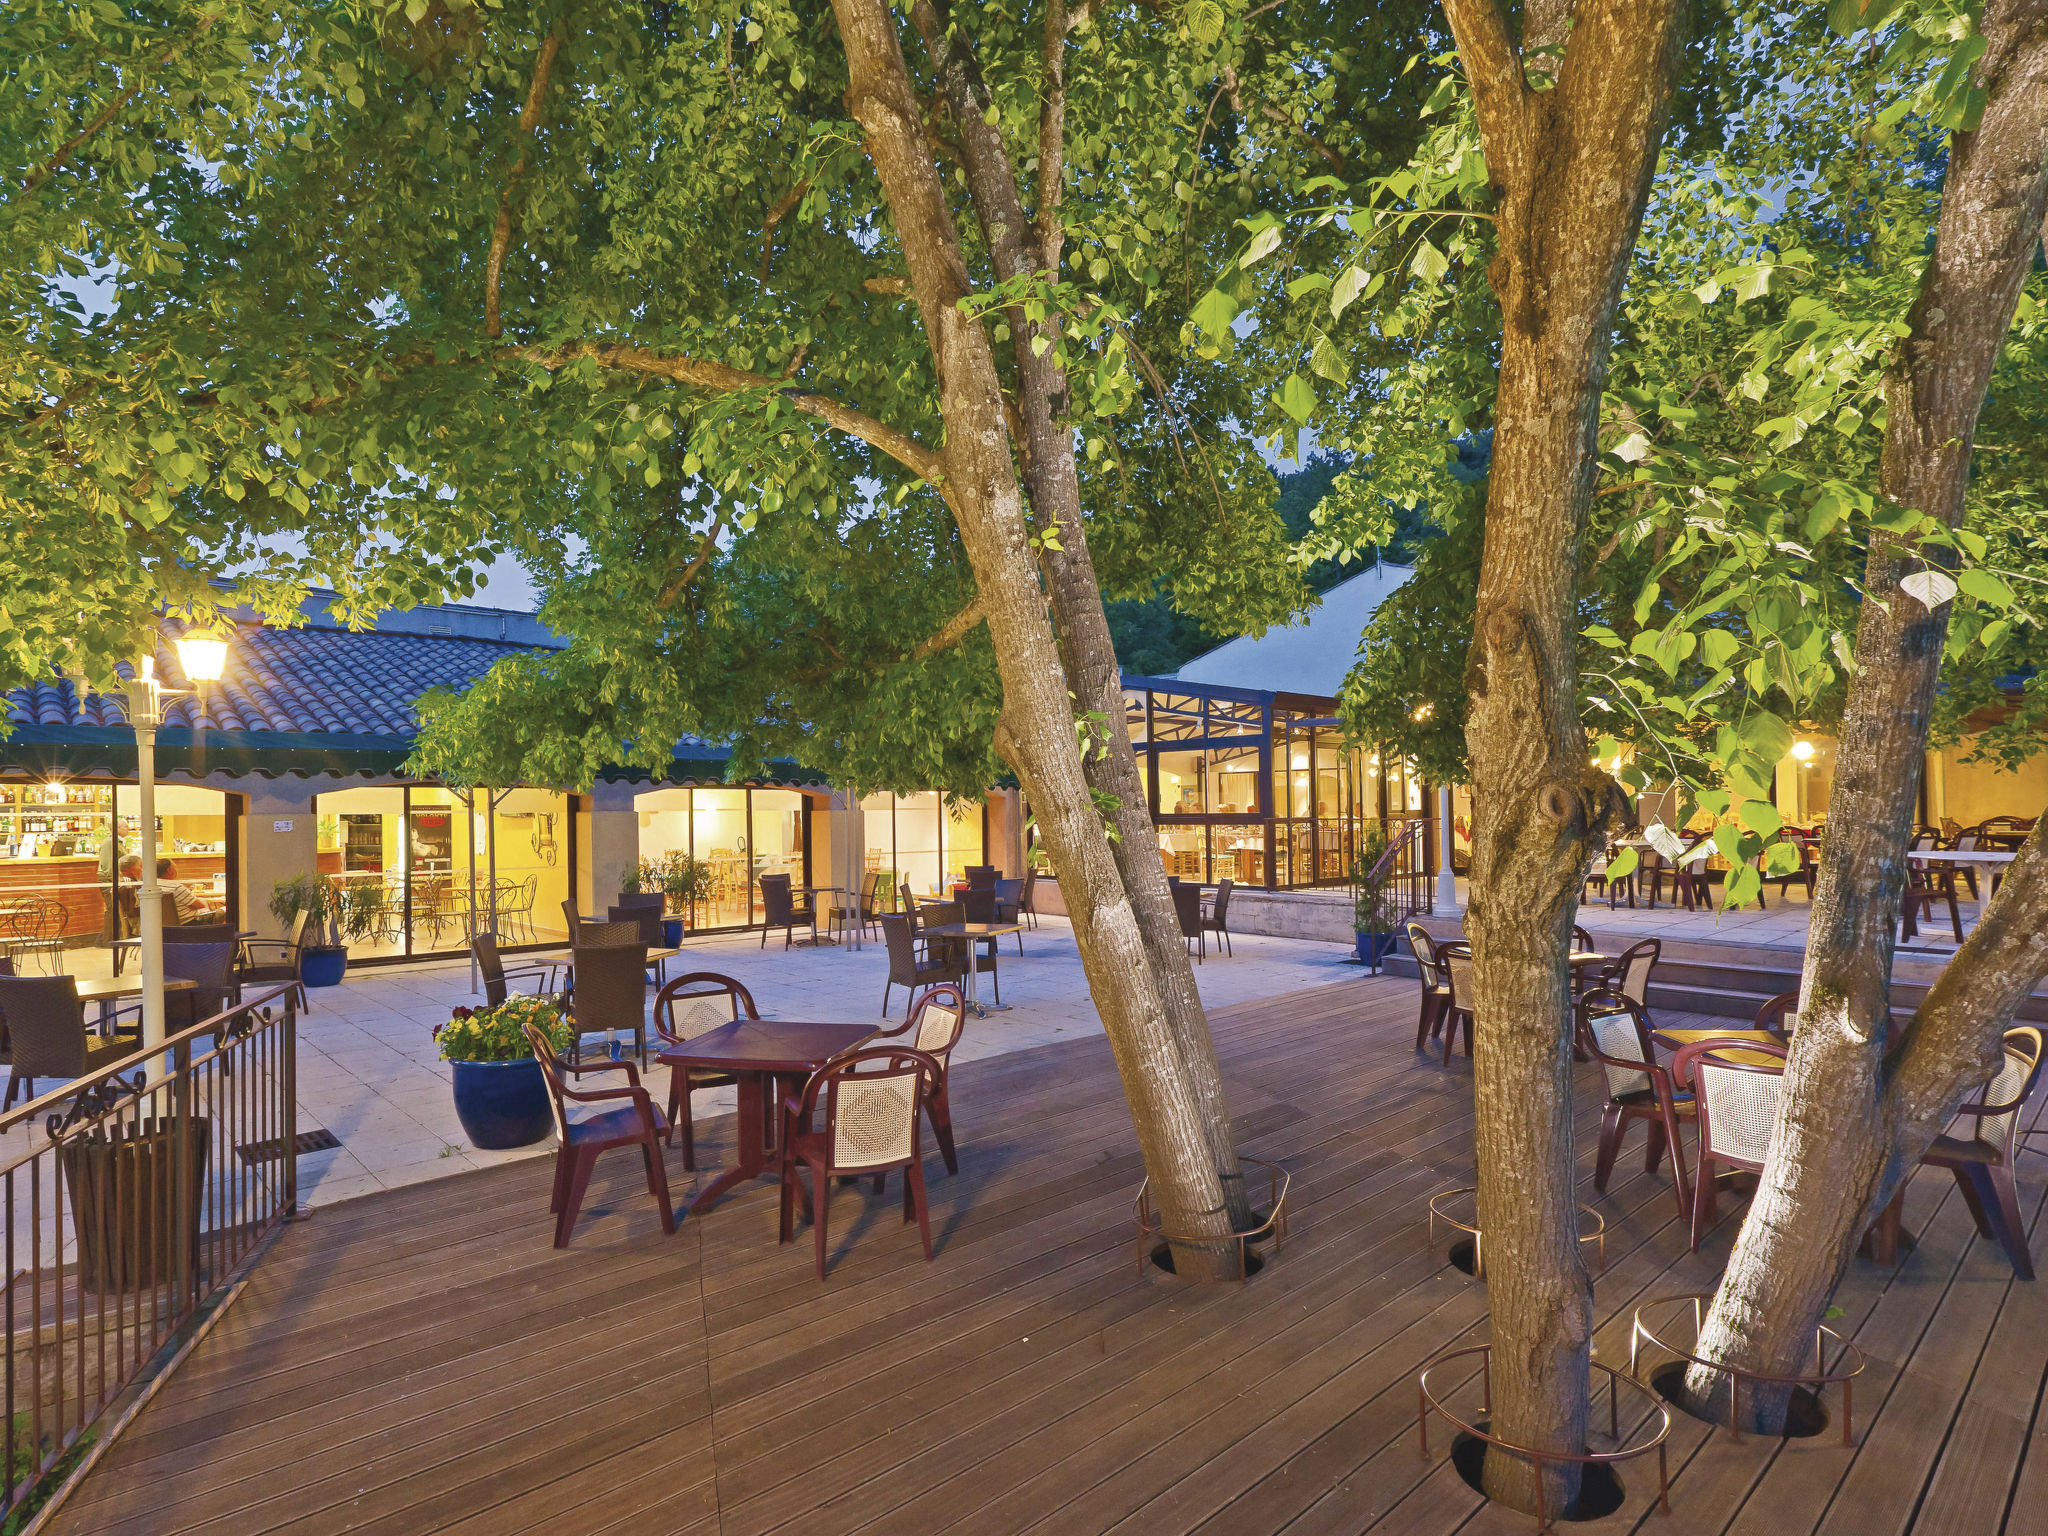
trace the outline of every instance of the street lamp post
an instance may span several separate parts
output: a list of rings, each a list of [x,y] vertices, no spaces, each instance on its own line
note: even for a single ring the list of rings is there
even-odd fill
[[[156,677],[153,650],[138,656],[128,688],[129,716],[137,739],[138,832],[141,878],[138,898],[142,965],[142,1028],[149,1080],[154,1083],[163,1077],[162,1047],[166,1038],[162,906],[157,871],[154,750],[163,696],[169,692]],[[182,669],[192,682],[215,682],[224,672],[227,640],[205,635],[187,635],[176,641]]]

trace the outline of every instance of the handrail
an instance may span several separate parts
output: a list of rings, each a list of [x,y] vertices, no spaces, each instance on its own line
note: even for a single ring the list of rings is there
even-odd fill
[[[8,1353],[0,1369],[10,1434],[0,1445],[0,1513],[23,1513],[67,1492],[101,1454],[111,1433],[101,1421],[143,1378],[167,1370],[218,1298],[229,1292],[266,1238],[297,1209],[296,988],[287,983],[261,992],[0,1116],[0,1138],[13,1133],[28,1143],[0,1166],[0,1240],[8,1281],[0,1299],[0,1327]]]
[[[1428,824],[1425,817],[1404,818],[1398,831],[1389,838],[1386,850],[1368,872],[1363,887],[1392,892],[1397,908],[1392,920],[1398,925],[1417,915],[1434,913],[1434,886],[1427,873],[1424,847]]]

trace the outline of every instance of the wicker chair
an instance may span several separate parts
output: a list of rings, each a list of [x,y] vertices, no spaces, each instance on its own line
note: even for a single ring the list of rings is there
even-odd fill
[[[993,890],[997,884],[998,874],[996,867],[992,865],[974,865],[964,867],[965,882],[970,890]]]
[[[553,991],[559,963],[554,961],[525,962],[507,966],[502,960],[496,934],[484,932],[474,936],[471,946],[484,985],[487,1006],[496,1007],[505,1002],[510,994],[509,981],[539,976],[539,996]]]
[[[310,914],[302,911],[295,915],[288,937],[283,941],[254,940],[242,945],[238,978],[243,987],[262,987],[289,984],[297,989],[298,1008],[302,1011],[309,1009],[309,999],[302,980],[302,956]],[[258,954],[277,958],[259,960],[252,958]]]
[[[790,878],[787,874],[763,874],[758,881],[764,912],[761,945],[764,950],[768,933],[778,926],[785,931],[785,950],[792,946],[794,926],[803,925],[809,927],[813,943],[817,937],[815,906],[808,901],[801,907],[795,905]]]
[[[1204,931],[1218,933],[1220,945],[1228,956],[1232,956],[1228,925],[1228,905],[1235,882],[1226,876],[1218,882],[1210,908],[1202,917],[1201,924]]]
[[[231,939],[227,943],[166,945],[163,952],[164,975],[192,981],[195,987],[166,994],[166,1026],[174,1032],[223,1012],[231,999],[238,999],[239,991],[233,969],[239,946]]]
[[[671,1235],[677,1230],[661,1150],[669,1128],[629,1062],[611,1061],[581,1064],[562,1061],[538,1028],[529,1022],[525,1027],[530,1046],[543,1071],[558,1139],[557,1157],[550,1211],[557,1216],[553,1247],[566,1248],[598,1155],[615,1147],[639,1145],[645,1160],[649,1190],[659,1202],[664,1232]],[[585,1091],[567,1087],[563,1076],[623,1070],[628,1086]],[[584,1112],[576,1107],[602,1103],[616,1107]]]
[[[1419,1051],[1442,1030],[1445,1009],[1450,997],[1450,985],[1442,974],[1442,963],[1433,938],[1422,924],[1410,921],[1406,928],[1413,955],[1417,963],[1421,994],[1415,1049]]]
[[[1725,1170],[1763,1171],[1769,1155],[1786,1050],[1778,1046],[1718,1037],[1685,1045],[1675,1056],[1670,1073],[1678,1088],[1692,1088],[1696,1105],[1697,1167],[1694,1177],[1690,1247],[1696,1252],[1715,1218],[1717,1185]]]
[[[903,914],[885,914],[879,918],[889,955],[889,973],[886,979],[882,1015],[887,1018],[890,991],[895,986],[905,986],[915,998],[919,988],[937,984],[958,983],[962,977],[961,954],[957,951],[938,953],[927,963],[920,963],[910,917]]]
[[[964,976],[966,967],[971,963],[977,974],[990,974],[993,980],[995,1002],[1000,1005],[1000,986],[996,937],[967,940],[950,936],[929,937],[925,939],[930,962],[949,968],[955,978]],[[972,921],[965,901],[927,901],[921,904],[916,919],[921,929],[925,924],[942,925]]]
[[[662,921],[665,910],[665,897],[658,894],[622,894],[617,904],[607,908],[607,920],[611,922],[634,922],[639,925],[641,941],[651,948],[662,947]]]
[[[1019,955],[1023,954],[1022,931],[1026,918],[1023,908],[1026,881],[1004,879],[996,883],[996,903],[998,920],[1005,923],[1018,925],[1019,931],[1015,936]]]
[[[637,941],[599,946],[581,945],[572,951],[572,983],[569,995],[569,1012],[575,1034],[571,1060],[581,1061],[583,1037],[591,1033],[630,1030],[634,1036],[636,1053],[644,1067],[646,1054],[646,947]]]
[[[2004,1247],[2018,1279],[2033,1280],[2034,1272],[2028,1247],[2026,1219],[2018,1202],[2014,1181],[2014,1166],[2019,1145],[2021,1114],[2036,1085],[2042,1064],[2043,1035],[2033,1027],[2015,1027],[2004,1034],[2001,1066],[1976,1102],[1959,1107],[1958,1113],[1974,1120],[1972,1137],[1938,1135],[1923,1156],[1923,1164],[1950,1170],[1982,1236],[1995,1239]]]
[[[1180,931],[1190,953],[1201,959],[1205,959],[1206,943],[1201,908],[1201,890],[1199,885],[1184,882],[1171,884],[1170,891]]]
[[[1692,1198],[1678,1122],[1694,1116],[1693,1094],[1675,1089],[1668,1069],[1659,1064],[1651,1039],[1648,1016],[1637,1001],[1614,989],[1600,988],[1588,992],[1578,1001],[1576,1025],[1580,1047],[1603,1071],[1605,1092],[1594,1182],[1595,1189],[1604,1193],[1629,1124],[1641,1120],[1648,1126],[1645,1171],[1654,1175],[1668,1144],[1680,1217],[1684,1220],[1691,1208]]]
[[[876,1032],[862,1048],[875,1047],[881,1040],[901,1040],[932,1058],[938,1069],[921,1103],[949,1174],[958,1174],[947,1087],[951,1052],[964,1031],[965,1005],[960,989],[950,984],[932,986],[913,1000],[904,1024],[893,1030]],[[877,1190],[887,1175],[879,1175]]]
[[[5,1019],[10,1053],[10,1079],[0,1110],[12,1105],[18,1088],[30,1100],[34,1099],[36,1078],[75,1079],[134,1055],[136,1046],[126,1041],[89,1042],[74,979],[68,975],[51,977],[0,976],[0,1017]]]
[[[1032,928],[1038,926],[1034,903],[1035,899],[1035,886],[1037,875],[1035,870],[1027,868],[1018,905],[1022,919]]]
[[[905,1171],[904,1221],[917,1220],[927,1262],[932,1258],[929,1217],[919,1142],[919,1110],[942,1070],[932,1056],[901,1046],[845,1053],[812,1075],[801,1095],[784,1099],[780,1207],[780,1241],[794,1241],[793,1206],[801,1193],[814,1226],[817,1272],[821,1282],[826,1276],[828,1204],[835,1177],[875,1175],[879,1179],[899,1168]],[[810,1169],[810,1189],[804,1190],[796,1174],[799,1162]],[[825,1118],[822,1130],[810,1129],[820,1108]]]
[[[658,1042],[664,1047],[678,1047],[700,1035],[743,1018],[759,1018],[759,1012],[747,988],[737,980],[717,973],[699,972],[683,975],[663,986],[653,1004],[653,1025]],[[696,1091],[738,1085],[732,1075],[701,1069],[672,1067],[667,1108],[668,1122],[682,1133],[684,1169],[695,1171],[693,1126],[690,1095]],[[773,1113],[775,1086],[771,1080],[761,1084],[770,1142],[777,1116]]]
[[[1464,1039],[1464,1055],[1472,1057],[1475,1022],[1476,975],[1469,943],[1460,942],[1444,946],[1439,952],[1440,967],[1439,974],[1448,990],[1441,1010],[1443,1051],[1443,1063],[1448,1065],[1454,1041],[1462,1024]]]
[[[1641,1007],[1647,1008],[1647,991],[1655,968],[1661,957],[1661,939],[1647,938],[1630,945],[1610,964],[1604,968],[1594,986],[1619,991]]]

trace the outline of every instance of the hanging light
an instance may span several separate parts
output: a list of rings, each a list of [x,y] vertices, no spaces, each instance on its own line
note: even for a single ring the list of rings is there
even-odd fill
[[[188,679],[194,682],[215,682],[223,676],[228,648],[228,639],[223,635],[188,632],[179,636],[175,642],[181,667]]]

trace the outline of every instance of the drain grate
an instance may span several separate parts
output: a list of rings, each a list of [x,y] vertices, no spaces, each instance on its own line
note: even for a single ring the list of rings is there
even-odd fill
[[[237,1154],[246,1165],[279,1160],[281,1152],[281,1138],[272,1138],[237,1147]],[[323,1129],[298,1134],[294,1140],[295,1152],[299,1155],[341,1147],[341,1143],[333,1132]]]

